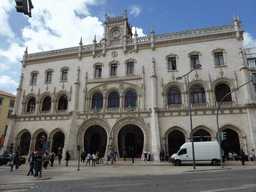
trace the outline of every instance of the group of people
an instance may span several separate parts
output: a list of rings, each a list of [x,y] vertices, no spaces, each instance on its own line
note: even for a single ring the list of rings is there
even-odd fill
[[[146,149],[143,154],[144,154],[143,159],[143,161],[147,162],[145,161],[150,161],[151,157],[151,154],[149,150],[147,151]]]
[[[228,156],[229,160],[233,161],[238,160],[238,158],[241,160],[243,166],[244,165],[245,165],[246,156],[242,148],[239,152],[239,156],[237,154],[237,153],[229,151]],[[253,150],[252,148],[251,155],[251,160],[254,161],[254,165],[256,160],[255,153],[254,148]]]
[[[86,159],[86,163],[85,166],[87,166],[89,164],[90,167],[90,163],[92,160],[92,166],[95,166],[97,164],[103,163],[101,154],[98,152],[92,154],[92,156],[89,152],[86,156],[86,152],[84,150],[81,154],[81,162],[85,162],[85,158]]]

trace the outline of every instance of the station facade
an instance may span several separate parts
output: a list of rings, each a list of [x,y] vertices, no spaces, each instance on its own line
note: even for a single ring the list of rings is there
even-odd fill
[[[23,57],[21,75],[14,109],[4,145],[4,150],[9,150],[13,143],[14,150],[19,148],[24,155],[29,154],[30,151],[41,150],[41,138],[43,137],[52,143],[49,152],[53,151],[57,154],[59,147],[64,154],[68,149],[73,159],[78,156],[77,145],[87,152],[93,153],[97,151],[104,155],[114,149],[122,158],[124,149],[130,157],[133,151],[137,158],[141,158],[143,151],[150,150],[154,160],[159,160],[159,150],[163,149],[167,156],[176,152],[183,143],[191,141],[191,135],[188,90],[191,94],[191,104],[193,135],[194,141],[218,141],[217,133],[216,112],[220,101],[224,95],[245,83],[251,79],[251,71],[248,66],[243,46],[243,30],[238,16],[234,15],[233,24],[156,35],[152,26],[150,36],[138,37],[137,32],[133,35],[126,13],[122,16],[111,18],[106,14],[104,38],[97,44],[95,36],[92,44],[84,46],[81,38],[79,46],[31,54],[26,50]],[[251,148],[255,148],[256,134],[255,91],[253,85],[250,83],[226,97],[220,109],[219,122],[221,132],[226,132],[227,138],[221,143],[226,155],[230,151],[238,153],[241,148],[249,155]],[[187,76],[179,80],[175,79],[187,73],[197,64],[201,64],[200,68],[195,70],[189,74],[189,90]]]

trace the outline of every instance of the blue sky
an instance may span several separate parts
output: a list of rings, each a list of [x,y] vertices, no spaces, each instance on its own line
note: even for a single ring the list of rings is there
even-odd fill
[[[126,1],[122,0],[118,1],[112,0],[46,0],[42,1],[36,0],[32,0],[34,7],[32,11],[32,18],[16,12],[15,5],[15,0],[1,0],[0,11],[0,90],[16,95],[16,90],[18,85],[21,71],[21,60],[26,47],[28,47],[28,53],[32,53],[70,47],[78,46],[81,36],[84,44],[91,44],[96,33],[98,43],[102,37],[104,29],[104,17],[106,10],[111,17],[122,15],[126,7],[128,14],[129,22],[138,29],[139,36],[150,35],[151,27],[153,24],[155,34],[159,34],[201,28],[229,24],[233,24],[233,14],[236,13],[242,22],[242,26],[244,30],[244,47],[256,47],[256,0],[182,0],[178,1],[168,0],[155,1],[151,0],[132,0]]]

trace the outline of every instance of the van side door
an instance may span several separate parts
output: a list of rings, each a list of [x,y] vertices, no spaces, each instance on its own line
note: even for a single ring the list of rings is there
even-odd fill
[[[187,152],[187,148],[182,148],[178,153],[178,155],[181,161],[183,162],[187,162],[188,158],[187,155],[188,157]]]

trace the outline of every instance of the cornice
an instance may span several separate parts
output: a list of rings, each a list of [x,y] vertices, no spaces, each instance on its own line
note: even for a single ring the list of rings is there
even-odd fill
[[[89,79],[87,82],[87,84],[96,83],[101,83],[105,82],[103,83],[112,82],[126,81],[129,80],[138,80],[143,78],[142,75],[135,75],[133,76],[116,77],[110,78],[92,79]]]

